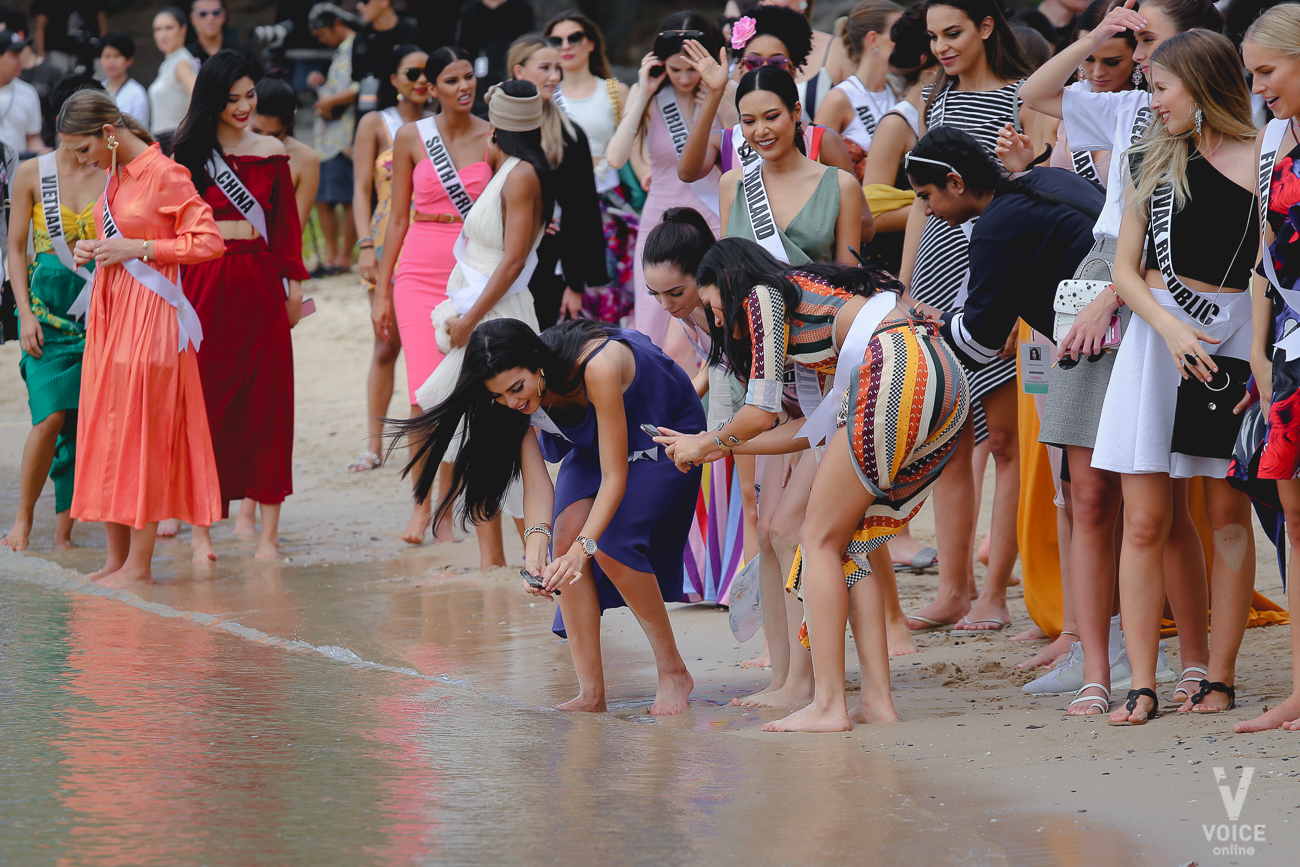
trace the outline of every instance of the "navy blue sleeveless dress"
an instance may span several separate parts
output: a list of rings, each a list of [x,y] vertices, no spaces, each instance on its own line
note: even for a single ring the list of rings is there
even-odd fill
[[[632,570],[654,574],[665,602],[684,601],[684,555],[702,476],[701,466],[682,474],[640,426],[650,424],[692,434],[706,429],[705,410],[687,374],[643,333],[624,329],[612,338],[628,346],[634,355],[636,370],[633,382],[623,394],[628,433],[629,462],[626,495],[598,542],[601,552]],[[543,430],[538,431],[542,452],[548,462],[562,462],[556,481],[553,522],[571,503],[596,496],[601,480],[596,414],[590,404],[581,423],[571,428],[555,423],[562,436]],[[595,571],[601,611],[626,604],[597,561]],[[557,609],[553,631],[567,638],[561,614]]]

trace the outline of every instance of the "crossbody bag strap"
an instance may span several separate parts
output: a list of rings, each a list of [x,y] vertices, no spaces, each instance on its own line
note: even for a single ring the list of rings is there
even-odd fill
[[[1023,129],[1020,112],[1021,102],[1020,93],[1024,84],[1027,79],[1022,79],[1016,83],[1013,93],[1012,108],[1012,120],[1014,129],[1016,133],[1023,133]]]

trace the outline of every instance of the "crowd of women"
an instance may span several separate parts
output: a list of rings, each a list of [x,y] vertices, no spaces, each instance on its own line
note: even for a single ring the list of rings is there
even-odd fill
[[[1279,546],[1300,538],[1295,361],[1300,85],[1300,3],[1275,4],[1230,40],[1210,0],[1094,0],[1046,56],[991,0],[862,0],[829,36],[811,28],[808,4],[742,5],[726,29],[691,10],[666,17],[630,89],[611,77],[597,25],[571,12],[510,47],[510,80],[489,89],[482,120],[472,59],[459,47],[394,49],[377,110],[357,125],[357,225],[375,335],[369,390],[370,442],[353,471],[379,465],[386,422],[405,444],[415,506],[403,538],[446,540],[473,524],[483,566],[505,565],[503,513],[524,542],[524,587],[557,605],[554,630],[569,641],[580,691],[563,709],[604,711],[600,613],[627,604],[647,633],[659,674],[652,714],[682,712],[695,685],[676,645],[665,602],[726,599],[739,562],[755,559],[772,680],[735,704],[793,710],[767,730],[836,731],[895,719],[888,658],[915,650],[912,632],[992,633],[1010,627],[1007,591],[1019,555],[1036,637],[1051,641],[1028,665],[1050,667],[1025,692],[1070,695],[1069,712],[1139,726],[1162,715],[1158,683],[1173,682],[1166,709],[1215,714],[1235,708],[1237,655],[1249,624],[1285,620],[1255,589],[1254,501]],[[47,473],[55,478],[62,538],[74,519],[107,523],[108,561],[92,578],[116,585],[147,578],[157,521],[193,523],[195,558],[214,557],[207,528],[241,499],[237,530],[263,525],[259,555],[274,556],[280,505],[291,490],[292,327],[302,313],[300,227],[313,167],[295,157],[291,115],[272,81],[256,85],[241,58],[225,51],[203,63],[170,160],[102,92],[75,92],[58,114],[62,148],[17,170],[9,269],[22,294],[24,363],[35,422],[23,471],[24,522]],[[1041,512],[1035,472],[1049,476],[1060,560],[1047,594],[1024,530]],[[914,613],[901,610],[894,568],[938,566],[937,598]],[[1236,729],[1300,728],[1300,680],[1291,698]],[[851,626],[863,681],[858,705],[845,701],[845,625]],[[404,354],[410,416],[386,420],[398,353]],[[921,549],[906,527],[933,495],[937,548]],[[975,529],[987,459],[994,460],[991,529],[980,547]],[[1181,674],[1167,667],[1163,628],[1178,630]],[[632,270],[635,302],[610,289]]]

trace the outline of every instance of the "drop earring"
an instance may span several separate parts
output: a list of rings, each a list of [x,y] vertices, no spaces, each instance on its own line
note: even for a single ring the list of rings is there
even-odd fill
[[[1077,69],[1077,75],[1078,81],[1082,82],[1086,80],[1085,68],[1081,63]]]
[[[117,140],[114,134],[110,133],[107,137],[105,146],[109,149],[111,157],[111,167],[110,171],[116,173],[116,151],[120,144]]]
[[[1195,130],[1197,135],[1200,136],[1202,131],[1203,115],[1202,110],[1198,107],[1195,112],[1194,119]]]
[[[1136,89],[1141,88],[1143,81],[1143,76],[1140,67],[1135,65],[1131,76],[1134,88]]]

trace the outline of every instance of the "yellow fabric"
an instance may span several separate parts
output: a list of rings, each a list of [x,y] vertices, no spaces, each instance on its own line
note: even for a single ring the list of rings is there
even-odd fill
[[[80,215],[65,205],[61,205],[63,228],[66,240],[71,248],[79,240],[96,238],[97,234],[93,212],[95,203],[91,202]],[[33,206],[32,215],[34,249],[36,253],[54,253],[42,205],[38,204]]]
[[[863,186],[863,190],[874,219],[883,213],[910,206],[915,198],[915,193],[910,190],[901,190],[887,184],[871,184]]]

